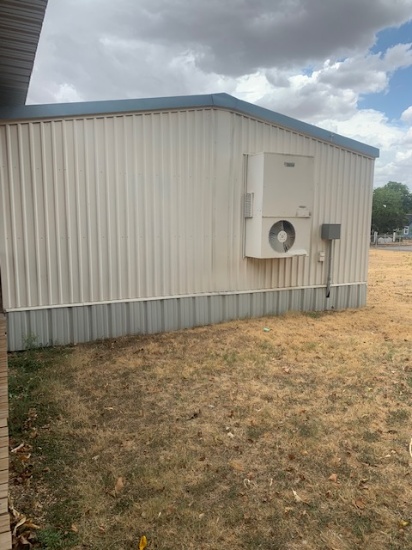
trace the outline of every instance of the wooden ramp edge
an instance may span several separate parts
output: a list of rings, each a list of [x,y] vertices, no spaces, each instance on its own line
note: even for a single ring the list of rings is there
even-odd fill
[[[11,550],[12,546],[12,542],[10,528],[10,519],[8,511],[8,490],[9,468],[9,449],[8,426],[8,377],[7,354],[7,331],[6,316],[0,312],[0,550]]]

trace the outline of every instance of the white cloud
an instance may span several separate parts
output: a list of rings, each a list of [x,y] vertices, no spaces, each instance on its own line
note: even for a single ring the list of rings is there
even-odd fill
[[[402,121],[407,123],[412,124],[412,106],[410,106],[402,113],[401,118]]]
[[[412,121],[412,107],[406,109],[397,124],[390,121],[381,112],[359,109],[359,99],[365,94],[387,91],[391,77],[396,70],[412,66],[411,44],[399,44],[381,53],[368,53],[376,38],[376,32],[384,27],[398,25],[411,18],[412,0],[375,0],[372,9],[370,0],[256,0],[252,3],[241,0],[194,0],[190,2],[179,0],[66,0],[62,2],[49,2],[29,94],[29,103],[41,103],[192,94],[224,91],[246,100],[349,136],[381,148],[381,159],[377,162],[376,181],[381,184],[396,177],[412,186],[410,163],[410,138],[408,130]]]
[[[67,102],[77,102],[82,101],[82,97],[73,85],[68,83],[64,83],[55,91],[55,96],[57,101],[62,103]]]

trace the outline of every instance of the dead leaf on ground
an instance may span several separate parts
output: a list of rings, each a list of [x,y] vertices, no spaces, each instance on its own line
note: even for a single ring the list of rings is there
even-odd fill
[[[298,503],[309,504],[308,501],[308,499],[303,496],[299,496],[297,492],[293,489],[292,490],[293,494],[296,502]]]
[[[114,498],[115,498],[123,491],[125,484],[125,479],[122,477],[118,477],[116,482],[115,485],[114,490],[110,491],[108,491],[108,494]]]
[[[229,464],[234,470],[239,471],[244,471],[244,467],[242,463],[240,461],[236,460],[231,460],[229,463]]]
[[[13,539],[13,548],[17,548],[18,549],[26,547],[32,548],[33,547],[29,539],[30,538],[23,535],[21,535],[15,539]]]
[[[10,452],[12,453],[16,453],[20,450],[25,446],[24,442],[20,443],[17,447],[13,448]]]
[[[123,477],[118,477],[118,478],[115,485],[115,493],[116,495],[120,493],[121,493],[124,488],[125,484],[125,481]]]
[[[144,550],[147,546],[147,539],[145,535],[143,535],[140,539],[139,543],[138,550]]]
[[[335,473],[332,473],[334,474],[331,474],[329,478],[327,479],[332,482],[337,483],[338,477],[339,476]]]
[[[31,457],[31,453],[27,454],[19,454],[18,457],[21,462],[25,462],[29,461]]]
[[[26,523],[27,519],[25,516],[22,516],[20,520],[18,521],[14,527],[13,531],[13,535],[16,536],[17,531],[19,527],[20,527]]]
[[[359,498],[354,501],[354,503],[355,507],[359,509],[364,509],[366,505],[365,501],[361,498]]]
[[[35,524],[30,520],[29,520],[25,523],[25,527],[29,529],[40,529],[40,526]]]

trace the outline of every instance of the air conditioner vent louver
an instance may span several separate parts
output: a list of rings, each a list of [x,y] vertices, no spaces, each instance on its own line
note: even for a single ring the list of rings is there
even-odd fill
[[[252,193],[247,193],[245,194],[244,205],[244,217],[247,218],[252,218],[253,216],[253,200],[254,194]]]
[[[273,250],[280,253],[287,253],[292,247],[295,241],[295,230],[292,224],[285,220],[281,220],[273,224],[269,232],[269,243]]]

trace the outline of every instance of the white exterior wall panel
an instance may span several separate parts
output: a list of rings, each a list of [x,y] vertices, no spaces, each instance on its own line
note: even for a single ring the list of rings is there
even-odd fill
[[[333,284],[366,283],[368,242],[373,170],[373,159],[235,112],[207,108],[201,109],[20,122],[0,126],[1,242],[5,244],[1,264],[4,306],[8,311],[87,304],[120,302],[146,299],[219,293],[324,286],[326,282],[326,263],[318,262],[318,253],[326,250],[326,243],[320,239],[321,223],[342,223],[342,238],[334,244]],[[244,259],[243,254],[244,228],[243,201],[246,155],[260,151],[314,156],[315,162],[315,192],[312,222],[312,244],[309,256],[270,260]]]

